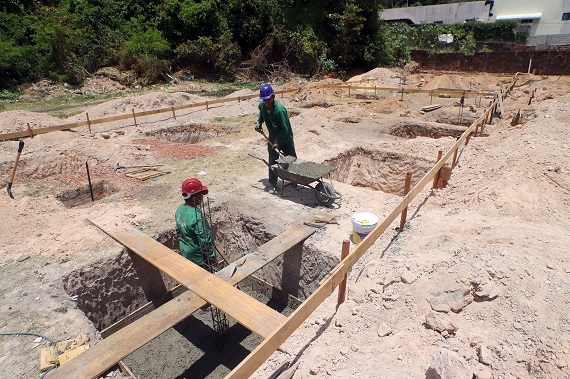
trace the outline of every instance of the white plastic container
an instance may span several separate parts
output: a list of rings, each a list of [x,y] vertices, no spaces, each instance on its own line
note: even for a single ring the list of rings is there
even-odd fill
[[[352,215],[353,235],[353,242],[357,243],[361,242],[377,225],[379,220],[377,216],[371,213],[367,212],[359,212]]]

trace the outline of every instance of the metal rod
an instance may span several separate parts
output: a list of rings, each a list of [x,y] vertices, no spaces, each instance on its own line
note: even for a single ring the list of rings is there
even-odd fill
[[[92,185],[90,177],[88,162],[86,161],[85,163],[87,175],[89,188],[92,201],[93,202],[94,202],[94,198]]]

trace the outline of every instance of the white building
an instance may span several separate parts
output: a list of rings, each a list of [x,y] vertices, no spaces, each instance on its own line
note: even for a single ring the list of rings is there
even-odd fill
[[[387,9],[380,13],[380,18],[386,21],[403,21],[410,24],[431,23],[440,23],[444,24],[461,23],[468,21],[491,22],[498,20],[518,20],[522,27],[527,27],[529,34],[527,41],[527,46],[548,45],[570,45],[570,0],[488,0],[428,6]]]

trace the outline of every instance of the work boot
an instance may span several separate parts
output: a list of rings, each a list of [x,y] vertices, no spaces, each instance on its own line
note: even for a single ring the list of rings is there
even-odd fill
[[[277,185],[270,183],[266,185],[264,189],[267,192],[275,192],[276,188],[276,186]]]

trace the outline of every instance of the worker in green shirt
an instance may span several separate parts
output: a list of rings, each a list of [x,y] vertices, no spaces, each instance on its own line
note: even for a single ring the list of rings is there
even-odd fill
[[[194,263],[211,272],[216,260],[211,230],[202,208],[203,196],[208,193],[208,188],[201,183],[199,179],[195,178],[189,178],[182,183],[181,192],[184,199],[184,204],[179,205],[175,213],[176,227],[176,231],[179,238],[179,244],[180,254]]]
[[[273,147],[268,143],[269,165],[275,164],[280,155],[273,148],[274,147],[286,156],[297,157],[294,144],[293,133],[286,108],[279,102],[275,100],[274,90],[270,84],[263,84],[260,88],[260,101],[258,107],[259,111],[258,122],[255,130],[262,133],[262,125],[264,121],[268,130],[268,139],[273,142]],[[269,183],[265,188],[266,191],[275,191],[278,177],[276,173],[269,167]]]

